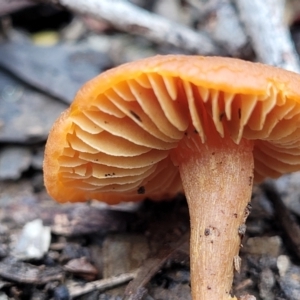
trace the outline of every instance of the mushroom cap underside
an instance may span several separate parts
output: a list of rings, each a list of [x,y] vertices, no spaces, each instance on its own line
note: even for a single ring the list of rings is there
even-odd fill
[[[273,67],[229,58],[170,55],[154,57],[126,64],[105,72],[88,82],[79,90],[72,105],[61,115],[52,128],[46,145],[44,165],[44,176],[46,188],[51,196],[60,202],[96,199],[112,204],[122,201],[136,201],[147,197],[158,199],[171,197],[182,190],[176,159],[172,153],[184,139],[186,148],[193,148],[198,143],[204,143],[215,136],[214,131],[221,138],[230,138],[237,144],[243,139],[253,140],[254,148],[255,180],[259,181],[266,177],[277,177],[284,173],[300,170],[300,94],[297,90],[300,80],[300,75]]]

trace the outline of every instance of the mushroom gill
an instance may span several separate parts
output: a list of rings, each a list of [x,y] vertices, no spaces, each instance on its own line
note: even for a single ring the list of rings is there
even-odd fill
[[[171,196],[182,190],[178,175],[172,175],[178,172],[174,156],[170,155],[180,141],[188,148],[197,147],[198,142],[205,143],[214,127],[221,138],[228,136],[237,144],[244,138],[254,141],[255,180],[260,180],[266,176],[277,177],[286,172],[291,172],[299,169],[300,163],[297,153],[300,136],[299,128],[300,113],[299,104],[287,98],[283,92],[270,83],[264,94],[242,93],[230,93],[225,90],[219,90],[201,86],[177,76],[167,76],[157,73],[149,72],[121,82],[105,90],[102,94],[96,95],[92,102],[83,110],[69,111],[68,116],[68,127],[65,133],[66,138],[58,158],[59,163],[56,172],[62,185],[72,189],[89,191],[91,195],[85,194],[83,198],[101,198],[101,194],[121,191],[128,199],[137,200],[145,196],[139,195],[138,190],[142,186],[146,195],[156,198],[163,194]],[[74,193],[74,197],[59,197],[60,201],[82,201],[82,193]],[[289,146],[290,155],[283,152],[282,142]],[[166,189],[166,183],[171,189]],[[165,180],[157,180],[158,177]],[[113,202],[119,202],[116,198]]]

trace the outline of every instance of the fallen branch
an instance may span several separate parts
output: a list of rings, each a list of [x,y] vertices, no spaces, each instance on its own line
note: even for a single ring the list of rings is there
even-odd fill
[[[174,22],[168,20],[155,14],[149,12],[134,5],[127,1],[121,0],[49,0],[39,0],[39,2],[51,2],[54,4],[58,4],[71,10],[83,14],[87,14],[97,19],[105,20],[111,24],[116,28],[133,34],[141,35],[154,42],[168,44],[191,53],[206,55],[217,55],[226,54],[206,35]]]
[[[300,73],[300,62],[290,35],[288,28],[283,22],[284,4],[284,0],[267,0],[263,1],[259,0],[235,0],[237,7],[239,11],[246,30],[251,40],[255,52],[259,61],[268,64],[280,67],[295,72]]]

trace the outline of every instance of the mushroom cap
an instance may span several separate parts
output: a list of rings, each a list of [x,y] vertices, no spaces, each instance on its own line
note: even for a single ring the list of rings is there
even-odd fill
[[[243,139],[253,140],[254,148],[255,180],[259,181],[267,177],[275,178],[284,173],[300,170],[300,95],[299,88],[300,76],[294,73],[269,66],[230,58],[175,55],[153,57],[126,64],[105,72],[85,84],[78,92],[73,103],[56,121],[50,133],[46,146],[44,164],[44,178],[46,187],[50,195],[58,201],[85,201],[89,199],[97,199],[112,204],[122,201],[136,201],[149,197],[155,199],[169,198],[182,191],[181,182],[174,150],[184,141],[185,147],[192,148],[195,137],[204,144],[209,138],[214,130],[220,138],[230,138],[237,144]]]

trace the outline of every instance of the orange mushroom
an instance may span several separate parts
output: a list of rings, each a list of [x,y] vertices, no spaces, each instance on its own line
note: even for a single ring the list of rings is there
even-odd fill
[[[147,197],[157,200],[175,195],[183,189],[189,205],[191,228],[191,274],[192,296],[194,300],[210,300],[231,299],[230,293],[234,270],[234,262],[238,256],[240,245],[239,227],[245,222],[254,177],[258,182],[266,177],[277,177],[286,172],[292,172],[300,169],[300,110],[299,75],[272,67],[229,58],[186,56],[170,56],[155,57],[123,65],[99,75],[81,88],[70,108],[63,113],[54,125],[47,143],[44,162],[45,184],[50,195],[60,202],[96,199],[112,204],[122,201],[137,201]]]

